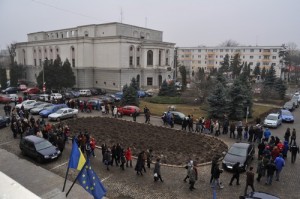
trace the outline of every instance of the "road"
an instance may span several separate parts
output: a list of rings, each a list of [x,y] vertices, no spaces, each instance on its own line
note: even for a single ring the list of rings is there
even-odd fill
[[[96,158],[91,158],[92,166],[102,180],[104,185],[108,190],[108,197],[111,198],[212,198],[212,190],[209,185],[210,173],[210,165],[198,167],[199,178],[195,185],[196,190],[192,192],[188,190],[188,184],[182,181],[186,174],[186,170],[182,168],[170,167],[162,166],[161,171],[164,182],[153,183],[152,168],[142,177],[136,175],[133,168],[127,168],[123,171],[116,167],[112,168],[110,171],[106,171],[104,166],[101,161],[102,158],[100,150],[96,150]],[[288,158],[285,166],[282,172],[280,182],[274,182],[272,186],[268,186],[264,185],[264,179],[259,183],[255,183],[256,190],[271,193],[282,198],[297,199],[300,194],[300,190],[298,185],[300,180],[300,161],[298,156],[295,164],[290,164],[290,154],[288,154]],[[66,148],[61,158],[56,161],[46,164],[41,165],[30,159],[21,155],[18,145],[19,139],[12,139],[12,134],[9,128],[2,128],[0,135],[0,148],[4,149],[15,154],[21,158],[27,160],[33,164],[40,166],[60,176],[64,176],[66,171],[68,158],[70,153],[71,145],[70,143],[66,145]],[[245,174],[241,174],[240,180],[241,186],[228,186],[231,177],[231,173],[225,171],[220,178],[226,188],[217,191],[217,198],[236,198],[243,193],[245,182]],[[272,135],[277,136],[282,140],[286,129],[289,127],[300,131],[300,126],[298,118],[300,118],[300,107],[294,113],[296,119],[294,124],[284,124],[277,129],[271,129]],[[220,138],[229,146],[236,141],[226,136],[221,134]],[[162,126],[162,122],[160,117],[151,117],[151,124]],[[84,113],[80,113],[80,117],[93,116],[101,116],[101,113],[95,111],[90,114]],[[67,179],[73,180],[78,171],[72,171]],[[144,122],[144,117],[142,115],[137,118],[137,122]],[[0,115],[3,115],[3,105],[0,105]],[[252,162],[252,166],[256,169],[256,159]],[[126,116],[121,119],[132,120],[132,118]],[[175,124],[175,130],[181,127]],[[299,135],[296,142],[300,143]]]

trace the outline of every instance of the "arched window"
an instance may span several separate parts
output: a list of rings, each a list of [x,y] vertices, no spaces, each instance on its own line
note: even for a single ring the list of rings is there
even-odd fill
[[[56,58],[60,56],[60,51],[58,46],[55,47]]]
[[[136,78],[137,85],[140,87],[140,75],[138,74]]]
[[[134,66],[134,58],[133,60],[134,56],[134,46],[130,46],[129,49],[129,66]]]
[[[72,45],[71,48],[71,55],[72,67],[75,67],[75,62],[76,64],[75,59],[75,49]]]
[[[148,50],[147,53],[147,64],[148,66],[152,66],[153,64],[153,51],[152,50]]]
[[[48,58],[47,50],[45,46],[44,51],[44,59]]]
[[[162,83],[162,75],[158,75],[158,86],[160,87]]]
[[[37,59],[36,50],[37,49],[33,48],[33,63],[34,61],[33,65],[36,66],[37,66]]]
[[[39,66],[42,66],[42,51],[40,47],[38,50],[38,52]]]
[[[50,55],[49,53],[50,63],[53,63],[53,51],[52,47],[49,47]]]
[[[89,35],[88,31],[85,31],[84,34],[85,37],[88,37]]]

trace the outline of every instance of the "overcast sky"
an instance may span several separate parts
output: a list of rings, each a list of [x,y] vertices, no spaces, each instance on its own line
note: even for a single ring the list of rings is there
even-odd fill
[[[164,35],[164,41],[176,43],[176,46],[189,47],[201,45],[212,46],[218,45],[224,41],[230,39],[234,40],[243,45],[280,45],[284,43],[292,42],[296,43],[298,48],[300,47],[300,0],[104,0],[0,0],[0,49],[4,49],[11,42],[22,42],[27,40],[27,34],[32,32],[45,31],[67,28],[89,24],[98,24],[112,22],[121,22],[121,9],[123,23],[149,28],[163,31]]]

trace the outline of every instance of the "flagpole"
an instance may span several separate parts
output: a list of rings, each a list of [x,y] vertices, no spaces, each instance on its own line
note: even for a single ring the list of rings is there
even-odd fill
[[[82,169],[85,169],[85,167],[88,161],[86,161],[78,175],[77,175],[70,188],[66,194],[66,198],[73,187],[78,178],[79,174],[81,173]]]
[[[62,192],[64,192],[66,183],[69,170],[69,163],[68,165],[65,177],[64,182],[64,183],[63,187]],[[72,145],[73,147],[73,143],[75,140],[74,136],[72,139]],[[69,159],[69,161],[70,161],[70,160]]]

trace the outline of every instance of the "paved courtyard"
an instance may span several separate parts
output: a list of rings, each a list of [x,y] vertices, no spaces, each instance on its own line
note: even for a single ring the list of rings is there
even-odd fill
[[[180,198],[202,198],[204,199],[213,197],[213,191],[209,184],[210,174],[210,165],[198,167],[198,180],[195,186],[197,189],[191,192],[188,188],[188,183],[182,182],[186,174],[186,169],[174,167],[162,166],[161,171],[164,182],[153,182],[153,167],[142,176],[137,176],[133,168],[125,168],[125,171],[120,170],[120,168],[114,167],[108,172],[102,163],[101,150],[96,150],[96,158],[91,159],[93,168],[101,179],[108,192],[107,196],[110,198]],[[300,192],[299,186],[300,178],[300,161],[298,156],[295,164],[290,164],[290,155],[289,153],[286,165],[282,172],[280,182],[274,182],[272,186],[268,186],[264,185],[264,177],[261,182],[254,185],[256,190],[271,193],[285,199],[299,198]],[[220,178],[224,185],[224,189],[217,189],[217,198],[222,198],[226,199],[237,198],[244,193],[245,182],[245,173],[242,173],[240,179],[241,186],[228,186],[231,177],[231,173],[225,171]],[[2,128],[0,135],[0,148],[4,149],[26,159],[34,164],[38,164],[28,158],[21,156],[18,147],[18,139],[14,140],[9,128]],[[58,160],[52,163],[39,165],[48,170],[63,177],[66,171],[68,158],[72,144],[68,143],[62,157]],[[294,113],[297,121],[293,124],[284,124],[277,129],[271,129],[272,134],[282,139],[287,127],[294,128],[300,131],[300,127],[297,118],[300,118],[300,112],[298,108]],[[228,135],[221,135],[220,137],[226,144],[230,145],[236,141],[229,138]],[[152,125],[162,125],[160,117],[151,117],[151,121]],[[80,117],[102,115],[95,111],[91,114],[84,114],[80,113]],[[76,176],[77,172],[72,171],[69,177],[70,181]],[[144,117],[140,115],[137,119],[138,122],[144,122]],[[252,163],[256,171],[257,158]],[[0,114],[3,115],[3,105],[0,105]],[[124,117],[123,119],[133,120],[133,119]],[[28,188],[34,192],[34,188]],[[299,135],[297,141],[300,143]],[[31,180],[35,180],[33,175]],[[95,132],[100,134],[102,132]],[[101,145],[101,143],[96,144]]]

